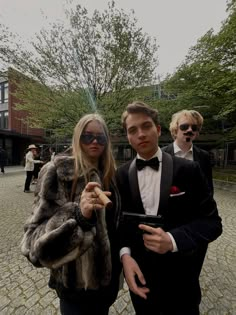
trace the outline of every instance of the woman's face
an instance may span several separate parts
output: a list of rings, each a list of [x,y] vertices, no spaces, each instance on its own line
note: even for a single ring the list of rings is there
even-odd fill
[[[90,160],[93,162],[97,162],[104,151],[107,141],[102,125],[97,121],[95,120],[87,124],[83,132],[82,133],[80,140],[82,149]]]

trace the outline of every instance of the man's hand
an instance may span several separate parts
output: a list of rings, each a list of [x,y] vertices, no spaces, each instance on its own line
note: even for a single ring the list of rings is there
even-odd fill
[[[145,286],[146,282],[144,277],[138,265],[134,259],[129,255],[128,254],[124,254],[121,259],[123,264],[123,267],[125,278],[130,290],[137,295],[138,295],[142,298],[147,299],[147,294],[150,290]],[[140,287],[136,282],[135,278],[137,278],[141,285]]]
[[[141,224],[140,223],[139,228],[145,232],[148,232],[143,234],[143,239],[145,247],[150,250],[160,254],[164,254],[169,251],[173,251],[173,245],[170,237],[168,233],[167,233],[161,228],[155,228],[145,225]]]

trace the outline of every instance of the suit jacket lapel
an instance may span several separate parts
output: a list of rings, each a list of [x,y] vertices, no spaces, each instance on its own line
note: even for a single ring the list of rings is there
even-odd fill
[[[174,146],[172,142],[171,144],[166,147],[165,152],[169,153],[170,155],[174,156]]]
[[[139,212],[144,213],[144,210],[141,198],[138,182],[137,172],[136,163],[136,157],[131,163],[129,169],[129,184],[131,192],[131,197],[133,201],[134,202],[132,203],[137,205],[137,209],[134,209],[134,212]]]
[[[193,160],[199,162],[200,162],[201,158],[199,149],[193,145]]]
[[[172,184],[173,178],[173,161],[171,155],[165,152],[162,152],[162,171],[160,189],[160,197],[159,208],[158,213],[163,214],[163,212],[167,210],[168,208],[168,202],[170,193],[170,189]]]

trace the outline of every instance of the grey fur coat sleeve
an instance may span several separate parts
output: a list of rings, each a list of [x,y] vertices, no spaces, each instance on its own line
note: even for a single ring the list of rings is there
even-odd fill
[[[95,226],[91,226],[91,229],[85,231],[79,225],[76,219],[76,211],[78,211],[78,203],[69,201],[68,194],[68,189],[65,184],[73,180],[73,164],[69,157],[67,160],[52,162],[47,163],[42,169],[40,173],[33,206],[33,210],[24,227],[24,235],[21,244],[21,252],[36,266],[44,266],[50,268],[57,268],[74,259],[83,254],[92,245],[96,232]],[[85,185],[80,185],[81,187],[78,193],[80,195]]]

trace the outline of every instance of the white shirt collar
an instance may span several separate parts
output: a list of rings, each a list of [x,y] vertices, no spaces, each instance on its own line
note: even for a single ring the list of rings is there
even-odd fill
[[[193,145],[191,145],[190,149],[186,152],[184,152],[177,144],[175,140],[173,143],[174,150],[174,154],[178,153],[179,152],[188,153],[188,152],[192,153],[193,151]]]

